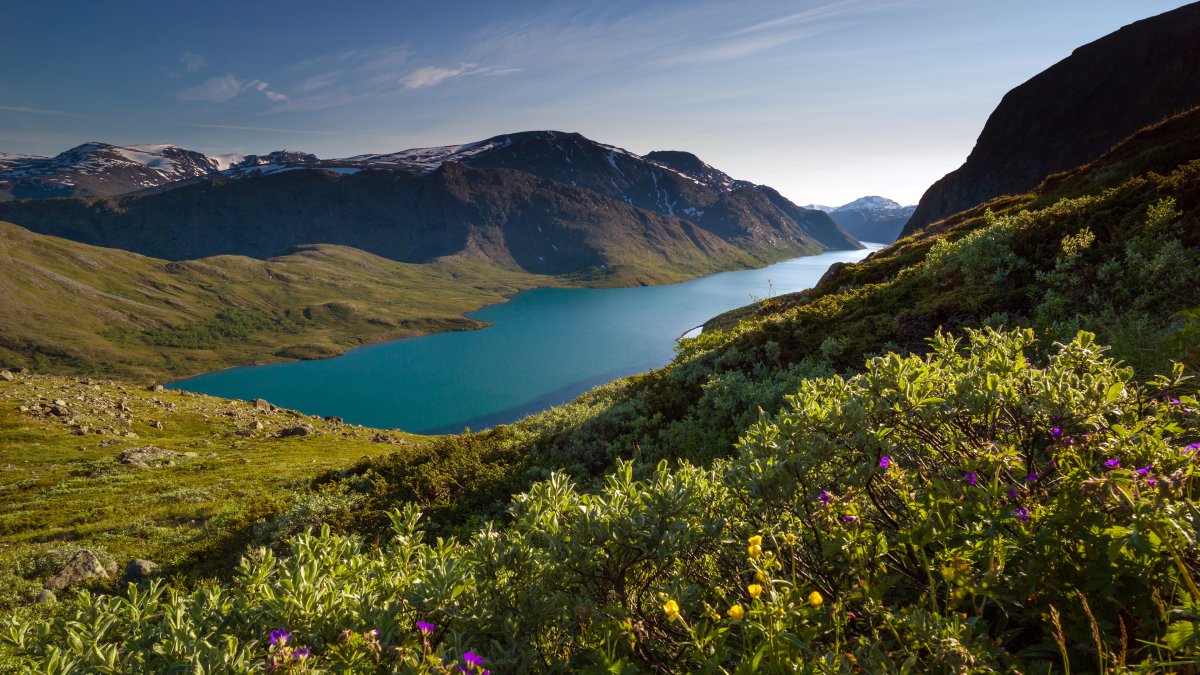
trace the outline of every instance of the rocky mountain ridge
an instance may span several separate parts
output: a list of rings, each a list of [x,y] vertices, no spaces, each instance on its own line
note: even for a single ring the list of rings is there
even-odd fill
[[[53,157],[43,157],[28,155],[0,155],[0,201],[15,199],[37,199],[91,195],[110,197],[219,173],[221,163],[218,159],[174,145],[152,145],[120,146],[97,142],[89,142],[63,152]]]
[[[930,224],[998,196],[1023,193],[1035,187],[1048,176],[1092,161],[1137,130],[1200,104],[1200,49],[1200,3],[1194,3],[1131,24],[1073,51],[1071,55],[1007,93],[988,120],[965,164],[936,182],[927,190],[901,234],[909,235]]]
[[[214,159],[174,183],[139,186],[139,191],[108,199],[85,197],[0,202],[0,217],[37,232],[172,260],[232,253],[265,259],[309,243],[341,244],[403,262],[426,262],[447,255],[481,255],[496,263],[539,274],[605,274],[635,258],[650,260],[666,256],[701,270],[707,257],[738,268],[833,249],[855,248],[861,245],[826,214],[798,207],[771,188],[733,179],[686,152],[656,152],[645,157],[571,133],[540,131],[505,135],[472,144],[327,160],[293,151],[248,156],[218,171]]]

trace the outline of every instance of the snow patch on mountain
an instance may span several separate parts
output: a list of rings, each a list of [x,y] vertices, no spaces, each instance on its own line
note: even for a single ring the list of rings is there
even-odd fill
[[[361,164],[383,168],[395,168],[417,170],[428,174],[447,162],[461,161],[484,152],[505,147],[511,144],[511,139],[507,137],[498,137],[493,139],[460,145],[414,148],[387,154],[366,154],[335,160],[340,163]]]

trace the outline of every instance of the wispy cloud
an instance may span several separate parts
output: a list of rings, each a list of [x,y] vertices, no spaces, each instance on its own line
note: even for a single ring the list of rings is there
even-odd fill
[[[384,47],[362,48],[341,51],[301,61],[291,69],[297,78],[302,78],[300,85],[293,90],[294,96],[267,110],[262,114],[301,112],[319,110],[343,106],[396,93],[400,88],[396,75],[410,67],[411,50],[405,44]]]
[[[455,68],[448,68],[433,66],[426,66],[413,71],[404,77],[400,81],[406,89],[416,89],[434,86],[448,80],[479,75],[489,75],[494,76],[514,74],[520,72],[520,68],[513,68],[482,66],[472,63],[465,63]]]
[[[246,85],[247,88],[256,90],[264,94],[269,100],[278,102],[288,100],[288,96],[271,90],[270,91],[268,83],[259,80],[255,80]]]
[[[780,11],[778,3],[734,3],[700,2],[668,10],[650,2],[631,12],[619,8],[576,10],[568,3],[538,17],[485,27],[476,38],[469,58],[482,63],[507,63],[539,71],[570,68],[576,77],[585,71],[625,69],[653,70],[698,64],[732,62],[834,30],[844,23],[919,0],[820,0],[799,11]]]
[[[353,133],[334,131],[298,129],[256,126],[213,124],[188,123],[179,125],[189,127],[198,128],[232,130],[262,132],[296,134],[341,136],[350,135],[357,135]]]
[[[390,134],[375,134],[352,131],[302,129],[263,126],[192,123],[181,123],[177,126],[194,128],[211,129],[295,135],[327,136],[381,139],[396,142],[411,142],[414,137],[410,136]]]
[[[38,115],[45,115],[67,117],[86,119],[101,119],[96,117],[65,111],[49,109],[45,109],[21,106],[0,105],[0,111],[22,113]]]
[[[207,64],[207,60],[204,56],[197,53],[185,50],[180,57],[180,61],[187,73],[196,73],[203,69]]]
[[[915,0],[837,0],[819,4],[799,11],[761,21],[733,32],[733,36],[757,32],[787,30],[800,26],[818,24],[839,16],[860,15],[911,3]]]
[[[269,88],[269,84],[261,80],[242,80],[231,74],[219,77],[213,77],[200,84],[196,85],[176,94],[177,99],[183,101],[225,102],[248,90],[258,91],[272,101],[287,101],[288,97]]]
[[[778,16],[752,16],[730,22],[731,30],[711,34],[676,52],[650,62],[649,65],[668,66],[731,61],[751,56],[768,50],[798,42],[833,29],[837,19],[854,19],[905,4],[910,4],[916,0],[827,0],[801,10]],[[752,22],[745,26],[747,20]]]

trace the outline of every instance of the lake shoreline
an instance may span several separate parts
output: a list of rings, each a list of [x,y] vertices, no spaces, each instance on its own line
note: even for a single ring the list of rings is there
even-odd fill
[[[507,423],[564,402],[613,379],[660,367],[671,360],[678,339],[712,316],[750,302],[776,277],[789,280],[777,292],[791,292],[812,286],[833,262],[853,262],[882,247],[872,244],[864,249],[835,251],[786,259],[759,268],[716,272],[683,281],[650,286],[590,288],[560,285],[540,286],[505,295],[504,300],[465,313],[466,318],[489,324],[487,329],[440,332],[358,345],[333,358],[236,366],[173,381],[168,388],[242,400],[262,398],[280,406],[311,414],[339,416],[351,423],[431,434]]]

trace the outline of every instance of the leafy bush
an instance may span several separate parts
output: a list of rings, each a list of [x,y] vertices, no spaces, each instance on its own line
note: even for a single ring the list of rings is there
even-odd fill
[[[1022,211],[1014,215],[998,217],[989,210],[984,216],[984,225],[953,241],[946,238],[938,239],[927,254],[923,270],[927,278],[944,279],[957,275],[965,284],[973,286],[1003,283],[1013,272],[1029,268],[1030,264],[1013,251],[1012,242],[1015,232],[1027,227],[1032,215],[1029,211]]]
[[[173,668],[241,671],[278,664],[308,672],[443,671],[482,657],[492,670],[764,670],[950,672],[1159,669],[1200,657],[1197,524],[1195,455],[1200,454],[1200,404],[1179,394],[1180,374],[1139,385],[1084,332],[1035,363],[1033,332],[968,331],[964,340],[938,334],[924,356],[885,355],[871,360],[862,374],[805,379],[779,416],[753,424],[735,455],[704,468],[681,462],[644,470],[623,462],[590,494],[559,473],[515,498],[505,527],[486,525],[467,538],[424,542],[414,506],[391,514],[393,538],[378,551],[330,530],[296,536],[284,558],[262,549],[244,560],[232,585],[184,592],[155,585],[131,590],[128,597],[81,596],[69,615],[48,623],[13,617],[1,632],[11,650],[50,672],[157,672]]]

